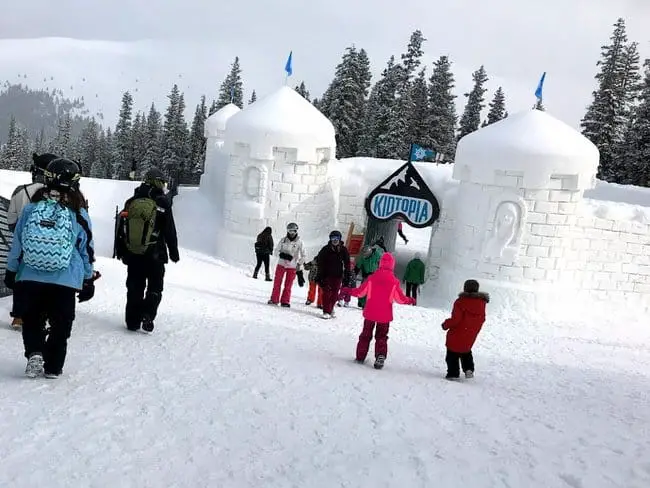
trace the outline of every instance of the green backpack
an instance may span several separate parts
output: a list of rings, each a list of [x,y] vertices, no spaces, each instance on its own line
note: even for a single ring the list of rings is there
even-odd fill
[[[151,245],[157,242],[158,233],[155,227],[157,212],[157,204],[152,198],[138,198],[131,201],[125,209],[126,213],[126,231],[124,237],[127,250],[131,253],[137,255],[144,255]]]

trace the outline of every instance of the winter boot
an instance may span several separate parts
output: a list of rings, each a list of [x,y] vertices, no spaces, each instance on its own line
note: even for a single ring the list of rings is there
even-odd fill
[[[331,319],[332,317],[332,315],[327,313],[323,313],[321,317],[326,320]]]
[[[12,321],[11,325],[14,329],[18,330],[22,328],[23,323],[22,319],[18,317],[14,317]]]
[[[270,276],[270,275],[267,274],[265,280],[265,281],[270,282],[274,281],[273,280]]]
[[[342,307],[343,305],[343,303],[340,299],[337,303],[338,308],[339,307]]]
[[[47,372],[48,371],[44,372],[44,377],[48,379],[58,379],[61,375],[63,373],[57,373]]]
[[[153,320],[149,317],[144,317],[142,323],[142,329],[147,332],[152,332],[154,329],[154,324]]]
[[[460,379],[459,376],[452,376],[449,374],[448,373],[445,377],[445,379],[452,381],[456,381]]]
[[[474,372],[472,370],[469,370],[465,371],[465,376],[467,379],[471,379],[474,378]]]
[[[277,306],[278,304],[279,303],[272,300],[268,300],[268,302],[266,302],[270,305],[273,305]]]
[[[305,306],[306,305],[308,306],[312,304],[312,302],[308,300],[305,302]]]
[[[376,359],[374,364],[374,368],[379,370],[383,368],[384,367],[385,359],[386,359],[385,356],[381,355],[378,355]]]
[[[256,272],[254,272],[252,276],[253,279],[258,279],[258,273]]]
[[[290,308],[290,304],[288,303],[281,303],[281,307],[286,308]]]
[[[39,376],[43,375],[44,365],[44,361],[42,355],[39,353],[32,353],[29,358],[26,367],[25,371],[25,375],[30,378],[35,378]]]

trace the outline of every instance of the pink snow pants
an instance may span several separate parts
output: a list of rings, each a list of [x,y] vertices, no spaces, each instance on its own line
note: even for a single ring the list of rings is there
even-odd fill
[[[276,303],[289,304],[291,299],[292,286],[296,275],[296,268],[289,268],[278,264],[276,267],[272,293],[271,298],[271,302]],[[281,288],[283,279],[284,279],[284,288],[282,291],[282,296],[280,297]]]
[[[365,319],[363,329],[358,341],[356,352],[356,359],[360,361],[365,360],[368,353],[373,335],[373,329],[375,332],[375,358],[381,355],[387,357],[388,348],[387,343],[388,339],[389,325],[388,323],[378,323]]]

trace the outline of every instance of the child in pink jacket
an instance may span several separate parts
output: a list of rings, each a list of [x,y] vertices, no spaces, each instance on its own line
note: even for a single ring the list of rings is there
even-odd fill
[[[375,339],[375,369],[382,369],[387,355],[387,345],[389,326],[393,318],[393,302],[414,305],[416,300],[405,296],[401,289],[399,279],[394,276],[395,258],[389,253],[384,253],[381,257],[378,270],[367,278],[365,282],[357,289],[345,288],[354,297],[366,297],[367,301],[363,311],[364,323],[363,330],[359,337],[356,353],[356,362],[361,363],[365,362],[375,326],[376,326]]]

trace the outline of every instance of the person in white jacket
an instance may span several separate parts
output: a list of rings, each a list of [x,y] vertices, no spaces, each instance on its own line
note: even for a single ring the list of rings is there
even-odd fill
[[[38,190],[44,187],[44,172],[48,164],[59,157],[50,153],[46,153],[38,155],[34,152],[32,156],[33,160],[30,170],[32,177],[32,184],[19,185],[12,194],[7,213],[7,221],[9,230],[13,233],[19,218],[25,206],[31,202],[34,195]],[[14,289],[13,296],[13,302],[10,314],[12,318],[12,327],[18,330],[22,325],[20,285]]]
[[[303,244],[298,234],[298,225],[294,223],[287,224],[287,234],[279,242],[274,253],[280,256],[276,267],[272,293],[271,298],[268,303],[274,305],[281,304],[282,307],[290,307],[290,302],[293,283],[297,272],[301,267],[305,261],[305,252]],[[284,279],[284,287],[281,294],[282,283]]]

